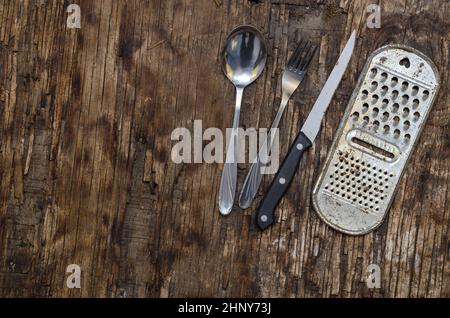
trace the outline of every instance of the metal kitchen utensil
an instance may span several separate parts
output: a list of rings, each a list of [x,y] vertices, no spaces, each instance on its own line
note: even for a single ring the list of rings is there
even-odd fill
[[[353,52],[353,49],[355,44],[356,32],[353,31],[342,52],[311,110],[309,114],[282,164],[274,178],[259,207],[256,213],[256,221],[262,231],[274,223],[274,212],[278,204],[286,192],[293,179],[303,154],[313,143],[320,129],[321,121],[339,83],[346,69]]]
[[[356,87],[349,102],[323,169],[313,191],[313,204],[321,219],[336,230],[353,235],[365,234],[373,230],[381,224],[391,204],[404,169],[422,130],[438,91],[439,85],[439,77],[436,68],[430,59],[415,49],[400,45],[388,45],[377,50],[370,56],[360,76]]]
[[[279,109],[271,126],[270,133],[270,140],[265,139],[263,145],[260,149],[249,170],[239,197],[239,206],[244,209],[250,207],[253,200],[256,195],[262,179],[261,162],[266,162],[268,150],[272,148],[275,132],[278,127],[281,118],[288,102],[291,96],[300,84],[305,76],[309,65],[315,53],[317,46],[308,41],[304,41],[302,40],[294,51],[289,60],[283,73],[282,82],[282,97]]]
[[[240,109],[244,88],[257,79],[264,69],[267,57],[267,51],[264,38],[260,32],[252,26],[244,25],[233,30],[227,39],[226,44],[222,52],[223,62],[222,67],[225,74],[228,78],[236,87],[236,103],[232,129],[221,180],[219,194],[219,209],[221,214],[228,215],[231,211],[233,206],[236,189],[238,152],[238,132]]]

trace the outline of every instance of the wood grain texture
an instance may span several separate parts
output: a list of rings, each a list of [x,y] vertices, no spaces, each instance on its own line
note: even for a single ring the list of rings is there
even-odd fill
[[[408,0],[380,1],[382,29],[368,29],[366,7],[373,1],[239,0],[212,0],[72,1],[81,5],[81,29],[66,28],[67,8],[71,1],[42,0],[0,1],[0,296],[81,297],[165,297],[228,296],[343,297],[450,297],[449,233],[450,215],[450,108],[448,91],[450,26],[449,1]],[[387,218],[380,228],[366,236],[352,237],[338,233],[321,222],[311,205],[311,190],[323,164],[352,90],[369,53],[389,42],[407,44],[420,50],[434,61],[441,76],[441,90]],[[275,114],[281,97],[281,74],[286,61],[301,36],[320,44],[320,51],[311,64],[307,78],[291,100],[280,126],[281,153],[285,154],[352,30],[356,29],[359,36],[352,61],[322,123],[322,129],[312,149],[303,157],[301,170],[278,209],[278,224],[262,234],[256,227],[251,214],[255,207],[242,212],[236,205],[230,217],[220,217],[217,204],[222,164],[175,164],[170,160],[172,130],[177,127],[193,128],[193,119],[202,119],[203,128],[231,126],[234,101],[234,89],[221,72],[219,55],[225,37],[236,26],[244,23],[256,25],[266,37],[270,54],[263,76],[245,91],[240,123],[244,127],[268,127]],[[75,263],[82,267],[82,289],[66,288],[66,266]],[[368,289],[365,283],[367,266],[373,262],[381,267],[381,289]],[[248,164],[241,164],[238,172],[239,190],[246,175]],[[271,180],[265,178],[258,201]]]

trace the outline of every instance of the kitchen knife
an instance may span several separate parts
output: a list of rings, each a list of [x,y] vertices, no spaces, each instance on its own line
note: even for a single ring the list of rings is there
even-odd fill
[[[321,121],[339,83],[346,69],[353,52],[353,49],[355,44],[356,32],[353,31],[338,60],[308,116],[294,142],[291,146],[286,157],[274,178],[259,207],[256,214],[257,225],[263,230],[274,223],[274,211],[284,195],[293,179],[304,151],[311,147],[320,129]]]

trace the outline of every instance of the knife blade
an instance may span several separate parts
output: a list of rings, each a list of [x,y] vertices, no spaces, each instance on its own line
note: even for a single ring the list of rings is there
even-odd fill
[[[256,222],[262,231],[274,223],[274,211],[289,187],[299,166],[300,160],[305,150],[311,147],[320,129],[322,119],[330,103],[336,89],[339,84],[351,58],[355,43],[356,35],[356,31],[353,31],[334,67],[319,95],[302,127],[294,142],[291,146],[286,157],[279,169],[258,208],[256,214]]]

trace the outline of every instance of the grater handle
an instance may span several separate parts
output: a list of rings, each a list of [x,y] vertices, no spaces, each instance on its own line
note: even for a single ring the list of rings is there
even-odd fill
[[[256,222],[262,231],[274,223],[274,211],[289,187],[289,186],[293,179],[300,162],[302,156],[305,150],[312,146],[312,143],[304,133],[300,132],[297,136],[294,143],[291,146],[286,157],[274,178],[259,207],[256,213]]]

